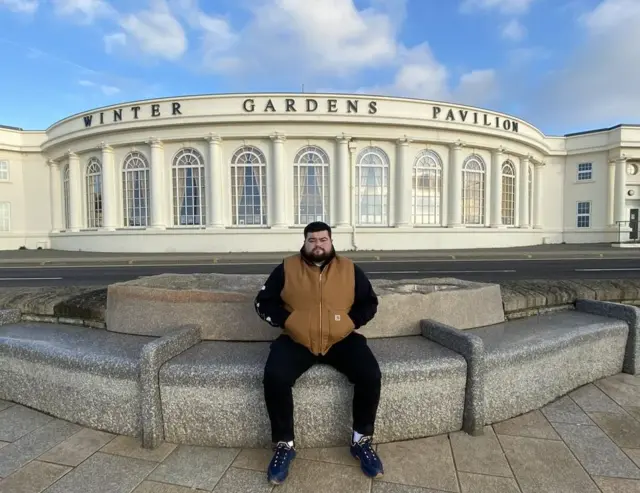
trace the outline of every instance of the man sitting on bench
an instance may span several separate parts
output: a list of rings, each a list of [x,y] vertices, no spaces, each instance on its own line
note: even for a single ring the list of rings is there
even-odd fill
[[[265,367],[263,380],[265,400],[271,424],[272,441],[275,445],[275,453],[268,467],[268,480],[273,484],[281,484],[287,477],[290,465],[295,456],[292,388],[298,378],[316,363],[329,364],[345,375],[354,386],[353,408],[353,433],[349,452],[360,461],[362,470],[369,478],[383,475],[383,466],[372,445],[374,426],[380,396],[381,382],[380,368],[363,335],[355,331],[373,319],[377,311],[378,299],[365,273],[349,259],[336,253],[333,245],[330,226],[322,222],[312,222],[304,228],[304,243],[299,253],[287,258],[273,270],[255,300],[255,309],[262,319],[274,326],[284,328],[283,333],[272,343]]]

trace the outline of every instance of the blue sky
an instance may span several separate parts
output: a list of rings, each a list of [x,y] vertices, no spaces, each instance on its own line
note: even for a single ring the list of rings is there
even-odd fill
[[[640,25],[640,0],[0,0],[0,50],[3,72],[0,82],[0,124],[42,130],[63,117],[99,106],[140,99],[202,93],[268,91],[299,91],[304,83],[305,92],[357,92],[413,97],[473,105],[506,112],[531,122],[547,134],[554,135],[624,123],[640,123],[640,44],[636,40]]]

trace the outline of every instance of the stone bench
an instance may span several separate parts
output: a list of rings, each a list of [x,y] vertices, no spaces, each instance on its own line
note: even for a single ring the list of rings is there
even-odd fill
[[[166,439],[171,442],[227,447],[262,447],[271,444],[270,426],[264,401],[262,379],[270,344],[261,342],[247,342],[203,341],[161,367],[159,379]],[[373,339],[368,342],[380,364],[382,375],[381,399],[376,424],[376,440],[383,442],[423,437],[460,430],[462,426],[467,369],[464,357],[420,336]],[[327,447],[347,444],[352,430],[352,386],[345,377],[328,365],[316,365],[297,380],[293,390],[296,443],[302,447]]]
[[[186,327],[161,338],[119,334],[84,327],[39,323],[8,324],[0,326],[0,399],[16,402],[69,421],[93,428],[119,434],[143,438],[145,446],[153,447],[162,436],[161,417],[157,376],[160,366],[169,359],[200,340],[198,328]],[[0,320],[12,322],[6,314]]]
[[[201,327],[203,339],[221,341],[271,341],[279,335],[280,331],[261,320],[255,313],[254,300],[266,279],[264,275],[188,274],[162,274],[109,285],[107,297],[106,329],[114,332],[161,336],[181,324],[194,324]],[[379,299],[378,314],[360,332],[368,338],[379,338],[420,335],[420,320],[426,316],[443,323],[464,329],[497,323],[505,320],[499,285],[473,282],[451,278],[428,278],[413,280],[391,280],[375,279],[371,281]]]
[[[464,355],[468,363],[468,375],[464,429],[473,434],[480,433],[483,426],[516,416],[538,408],[582,385],[623,371],[635,374],[637,317],[638,309],[634,307],[590,300],[579,300],[573,310],[530,317],[463,331],[429,320],[421,322],[424,336]]]
[[[0,312],[0,352],[0,398],[23,404],[64,419],[101,430],[142,438],[143,446],[154,447],[161,440],[195,445],[257,447],[270,445],[270,427],[264,403],[262,377],[270,342],[203,341],[201,328],[190,326],[171,331],[160,337],[123,334],[103,330],[54,324],[16,323],[16,313]],[[637,328],[638,308],[613,303],[579,300],[573,310],[462,330],[430,320],[420,322],[421,335],[370,338],[369,343],[380,364],[383,377],[381,399],[376,427],[376,441],[385,442],[437,435],[463,429],[472,435],[481,433],[484,425],[533,410],[584,384],[622,371],[636,374],[638,358]],[[294,388],[296,435],[300,447],[345,445],[350,435],[352,387],[344,376],[330,367],[317,365],[299,379]]]

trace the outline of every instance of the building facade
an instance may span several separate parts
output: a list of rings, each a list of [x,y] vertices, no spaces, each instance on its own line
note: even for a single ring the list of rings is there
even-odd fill
[[[333,226],[336,247],[342,250],[406,250],[518,246],[552,243],[616,242],[637,236],[637,228],[629,221],[640,207],[640,128],[627,125],[559,137],[546,136],[530,124],[512,116],[477,108],[420,100],[354,95],[284,94],[248,94],[181,97],[128,103],[71,116],[40,132],[0,127],[0,249],[35,248],[113,252],[242,252],[295,251],[301,246],[303,225],[319,219]]]

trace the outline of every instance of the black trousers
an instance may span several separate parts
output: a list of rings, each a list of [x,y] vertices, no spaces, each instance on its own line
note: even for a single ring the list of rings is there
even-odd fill
[[[271,424],[273,442],[294,440],[294,413],[292,389],[297,379],[316,363],[328,364],[345,375],[354,386],[354,393],[352,409],[354,431],[369,436],[373,435],[376,415],[380,398],[381,374],[378,362],[367,344],[367,338],[353,331],[349,336],[332,346],[326,354],[317,356],[312,353],[304,346],[294,341],[286,334],[281,335],[271,345],[270,353],[265,366],[263,382],[266,405]]]

